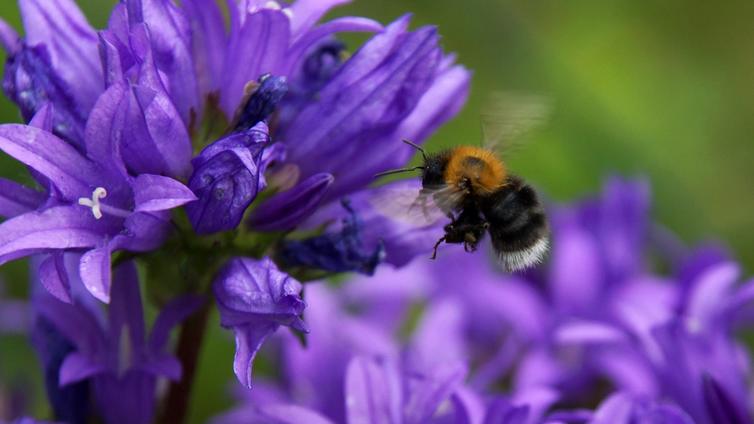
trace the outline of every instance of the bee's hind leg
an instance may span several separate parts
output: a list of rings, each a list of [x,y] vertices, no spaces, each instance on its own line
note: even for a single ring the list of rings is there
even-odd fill
[[[444,236],[438,240],[435,244],[433,249],[433,253],[430,259],[435,260],[437,255],[437,251],[439,247],[440,244],[446,240],[446,237]]]

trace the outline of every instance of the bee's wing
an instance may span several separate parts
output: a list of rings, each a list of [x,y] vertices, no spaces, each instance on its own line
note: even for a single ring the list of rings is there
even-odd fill
[[[498,153],[507,153],[520,146],[524,134],[540,125],[547,120],[552,108],[550,99],[544,96],[532,94],[525,94],[510,92],[499,92],[491,95],[487,105],[481,115],[482,125],[482,141],[483,147]]]
[[[444,211],[450,210],[460,199],[446,187],[441,187],[428,189],[417,186],[402,185],[394,187],[386,186],[377,190],[371,198],[372,205],[377,212],[394,220],[413,227],[421,227],[433,225],[448,218]]]

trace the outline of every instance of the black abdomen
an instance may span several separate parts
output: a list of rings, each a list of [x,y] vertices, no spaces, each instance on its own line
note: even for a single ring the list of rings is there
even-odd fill
[[[503,265],[510,271],[518,270],[539,262],[547,251],[549,231],[545,212],[534,189],[518,177],[510,176],[505,185],[483,200],[481,206],[482,213],[489,224],[489,231],[493,247]]]

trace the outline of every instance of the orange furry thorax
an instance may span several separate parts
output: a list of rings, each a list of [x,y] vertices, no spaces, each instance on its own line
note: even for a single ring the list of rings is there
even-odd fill
[[[466,181],[474,195],[490,195],[505,184],[506,170],[502,161],[491,151],[483,148],[470,146],[460,146],[451,150],[450,157],[444,175],[445,182],[450,186],[461,187]]]

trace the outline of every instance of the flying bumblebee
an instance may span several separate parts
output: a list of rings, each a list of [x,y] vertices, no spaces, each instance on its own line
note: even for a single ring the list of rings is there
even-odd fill
[[[521,270],[541,262],[548,249],[549,228],[545,212],[534,189],[518,176],[510,174],[500,156],[501,150],[509,150],[512,142],[543,119],[549,108],[544,100],[535,96],[507,96],[498,96],[483,117],[483,147],[463,145],[435,153],[427,153],[423,148],[408,140],[402,141],[422,153],[423,164],[417,167],[393,170],[381,173],[376,176],[420,170],[422,187],[418,194],[414,192],[409,209],[414,210],[418,207],[425,217],[430,215],[430,209],[439,210],[452,221],[443,227],[445,234],[436,242],[431,259],[435,259],[441,243],[463,244],[466,252],[474,252],[486,233],[490,234],[491,244],[500,263],[508,272]]]

